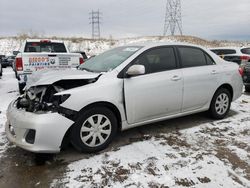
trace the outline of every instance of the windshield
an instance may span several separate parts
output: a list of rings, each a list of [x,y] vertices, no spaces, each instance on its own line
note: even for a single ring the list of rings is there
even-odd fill
[[[81,70],[85,70],[95,72],[106,72],[110,71],[114,69],[127,59],[141,48],[141,46],[128,46],[124,47],[118,47],[107,51],[86,61],[85,63],[79,66],[80,71]]]

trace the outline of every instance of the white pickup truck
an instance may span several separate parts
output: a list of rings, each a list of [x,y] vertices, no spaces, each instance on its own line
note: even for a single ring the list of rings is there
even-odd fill
[[[15,61],[16,70],[17,74],[17,77],[19,81],[19,90],[21,94],[31,74],[37,71],[48,69],[49,70],[63,70],[77,67],[84,62],[83,57],[78,53],[70,53],[63,41],[52,40],[28,39],[24,43],[21,47],[20,51],[17,55]]]

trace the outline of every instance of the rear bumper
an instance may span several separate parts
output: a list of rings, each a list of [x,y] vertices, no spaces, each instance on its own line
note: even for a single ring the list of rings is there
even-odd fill
[[[60,152],[61,146],[62,141],[66,132],[69,128],[74,122],[61,115],[57,113],[50,113],[38,114],[27,112],[24,110],[20,110],[15,107],[15,102],[13,101],[9,106],[7,112],[7,121],[5,127],[6,134],[9,141],[22,148],[29,151],[37,153],[55,153]],[[33,144],[27,142],[26,136],[30,130],[35,130],[35,135]]]

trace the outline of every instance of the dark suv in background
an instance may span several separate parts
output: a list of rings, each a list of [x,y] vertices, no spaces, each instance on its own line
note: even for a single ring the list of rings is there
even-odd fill
[[[9,66],[13,67],[12,66],[12,65],[15,59],[15,56],[7,56],[4,58],[2,58],[2,67],[5,68]]]
[[[0,57],[0,79],[2,76],[2,66],[1,61],[2,61]]]
[[[227,61],[234,62],[238,64],[242,67],[242,76],[245,87],[246,92],[250,92],[250,47],[218,47],[220,48],[215,48],[209,49],[213,52],[222,58]]]

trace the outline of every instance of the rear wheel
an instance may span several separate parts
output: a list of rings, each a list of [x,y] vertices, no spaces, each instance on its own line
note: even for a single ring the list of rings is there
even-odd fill
[[[245,86],[245,90],[246,92],[250,92],[250,86],[248,85],[249,86]]]
[[[105,107],[94,107],[82,113],[81,117],[78,119],[72,129],[71,134],[71,141],[73,145],[78,151],[83,152],[96,152],[105,149],[110,143],[113,139],[116,134],[117,130],[117,120],[113,112],[107,108]]]
[[[230,109],[231,103],[232,98],[230,93],[227,88],[222,88],[218,90],[217,90],[214,96],[213,95],[212,103],[211,101],[209,112],[212,117],[212,118],[217,119],[222,119],[226,116]]]

